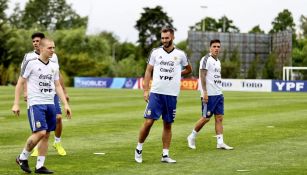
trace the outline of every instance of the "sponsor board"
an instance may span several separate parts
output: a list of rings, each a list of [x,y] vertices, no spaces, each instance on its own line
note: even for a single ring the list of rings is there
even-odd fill
[[[272,80],[272,91],[275,92],[307,92],[307,81],[284,81]]]

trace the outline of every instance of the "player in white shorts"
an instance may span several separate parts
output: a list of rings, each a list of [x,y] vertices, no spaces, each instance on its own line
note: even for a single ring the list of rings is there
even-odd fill
[[[199,74],[200,84],[202,111],[202,116],[197,122],[191,134],[187,138],[188,142],[188,146],[192,149],[196,149],[195,141],[197,134],[202,128],[210,119],[213,114],[215,115],[215,126],[217,141],[217,148],[222,149],[231,150],[234,148],[225,144],[223,140],[223,126],[222,124],[224,112],[224,99],[221,88],[222,90],[221,82],[222,84],[221,73],[221,63],[218,57],[221,45],[220,40],[216,39],[210,41],[210,53],[203,57],[200,62]]]
[[[19,116],[20,110],[19,104],[20,92],[23,88],[23,84],[27,81],[27,93],[28,117],[32,133],[28,138],[22,153],[16,158],[16,162],[24,172],[31,173],[28,163],[28,158],[33,148],[38,144],[38,155],[34,173],[43,174],[51,174],[54,172],[47,169],[44,165],[46,155],[48,148],[49,133],[55,129],[56,125],[56,115],[54,101],[54,96],[56,92],[59,95],[64,105],[64,109],[69,119],[71,116],[71,111],[59,81],[59,68],[57,64],[50,61],[49,59],[54,52],[55,45],[53,41],[49,39],[43,39],[40,43],[40,56],[29,60],[24,63],[16,87],[14,104],[12,108],[13,113]]]
[[[60,102],[59,97],[55,94],[54,98],[54,102],[56,110],[57,117],[56,120],[56,126],[54,140],[53,147],[57,150],[58,154],[64,156],[67,154],[61,143],[62,127],[63,127],[62,120],[62,115]],[[25,55],[21,65],[21,68],[25,62],[29,60],[34,58],[38,58],[40,54],[39,49],[39,43],[41,39],[45,38],[44,34],[40,32],[37,32],[32,34],[31,39],[32,37],[32,43],[34,50],[26,54]],[[66,90],[62,76],[60,75],[60,82],[67,100],[68,101],[69,101],[69,97]],[[59,65],[57,55],[54,53],[50,59],[50,60],[58,65]],[[26,102],[27,100],[27,95],[26,84],[25,82],[24,93],[24,98]],[[35,148],[32,153],[31,156],[37,156],[38,154],[37,148]]]
[[[149,57],[144,79],[144,100],[148,103],[144,115],[145,120],[140,132],[137,146],[135,150],[135,161],[142,164],[142,156],[143,144],[147,137],[154,122],[159,119],[162,114],[163,121],[163,131],[162,138],[163,146],[161,162],[172,163],[177,162],[169,157],[169,150],[172,134],[171,127],[176,115],[176,109],[177,97],[180,91],[181,75],[183,75],[191,73],[192,68],[184,52],[175,47],[173,43],[174,37],[174,29],[166,27],[161,30],[161,39],[163,46],[153,49]],[[149,95],[149,83],[153,78],[151,90]],[[151,76],[153,71],[153,77]]]

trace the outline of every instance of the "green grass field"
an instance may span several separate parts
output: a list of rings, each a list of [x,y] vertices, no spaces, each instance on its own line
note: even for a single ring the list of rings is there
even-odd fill
[[[134,152],[140,127],[143,122],[143,113],[145,106],[141,90],[89,89],[79,89],[69,88],[68,91],[71,98],[71,107],[73,111],[73,116],[71,120],[64,119],[64,128],[62,140],[68,155],[63,157],[59,156],[51,146],[54,133],[51,134],[49,150],[45,165],[60,175],[122,174],[140,175],[145,174],[155,175],[186,174],[230,175],[234,174],[273,175],[283,175],[287,174],[300,175],[307,174],[307,93],[269,93],[239,92],[225,92],[224,140],[228,144],[235,147],[233,151],[217,150],[214,135],[214,120],[205,126],[197,138],[197,150],[192,150],[187,147],[186,138],[200,116],[200,100],[198,91],[182,91],[178,100],[176,121],[173,126],[173,137],[170,152],[171,157],[177,160],[177,164],[165,164],[160,162],[162,150],[161,136],[162,130],[162,120],[157,121],[153,127],[143,147],[143,164],[134,163]],[[14,117],[11,111],[14,87],[0,87],[0,174],[24,174],[15,163],[15,158],[21,151],[30,132],[26,111],[25,103],[21,101],[21,118]],[[29,158],[31,169],[34,170],[36,158]],[[94,155],[95,152],[102,152],[106,155]],[[237,170],[249,170],[243,172]]]

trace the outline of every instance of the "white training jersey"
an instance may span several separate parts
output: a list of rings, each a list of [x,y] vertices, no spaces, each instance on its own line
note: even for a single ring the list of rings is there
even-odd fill
[[[34,58],[35,59],[31,59],[24,62],[23,65],[21,72],[21,77],[27,79],[27,87],[28,97],[27,101],[29,106],[40,104],[54,104],[55,86],[54,82],[55,80],[59,80],[59,68],[57,64],[51,61],[48,61],[48,63],[43,63],[40,59]]]
[[[153,49],[148,59],[148,64],[152,65],[153,67],[153,77],[151,89],[151,92],[159,94],[169,95],[174,96],[178,96],[180,91],[181,77],[181,75],[182,67],[188,65],[188,59],[186,55],[182,50],[175,48],[170,52],[165,51],[162,46],[161,47]]]
[[[214,59],[211,55],[212,54],[207,54],[207,55],[201,58],[200,65],[200,70],[203,69],[207,70],[206,81],[207,90],[208,96],[221,95],[222,93],[222,88],[221,69],[221,63],[219,59],[218,58]],[[200,88],[201,94],[203,97],[203,92],[201,83],[200,82]]]
[[[22,67],[25,61],[26,62],[28,60],[35,58],[39,58],[39,52],[38,54],[35,50],[27,53],[26,53],[21,64],[21,69]],[[50,59],[50,61],[54,62],[54,63],[58,64],[59,67],[58,59],[57,55],[54,53]]]

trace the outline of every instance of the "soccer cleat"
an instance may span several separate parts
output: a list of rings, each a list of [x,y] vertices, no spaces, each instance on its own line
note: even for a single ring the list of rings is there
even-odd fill
[[[29,156],[36,157],[38,156],[38,148],[36,146],[33,150],[32,154]]]
[[[162,157],[161,162],[168,163],[176,163],[176,160],[171,159],[168,155],[162,155]]]
[[[64,156],[66,155],[66,152],[62,146],[60,142],[56,143],[54,143],[53,146],[57,151],[59,155]]]
[[[19,157],[19,155],[16,159],[16,162],[24,172],[29,173],[31,173],[31,171],[28,164],[28,160],[20,160]]]
[[[135,149],[135,161],[138,163],[142,163],[142,150]]]
[[[222,149],[229,150],[233,150],[234,148],[229,146],[224,143],[220,144],[217,144],[217,149]]]
[[[53,174],[54,172],[50,170],[49,171],[46,167],[42,166],[41,168],[37,169],[35,167],[35,173],[40,174]]]
[[[195,137],[194,139],[190,134],[187,138],[188,143],[188,147],[192,149],[196,149],[195,141]]]

